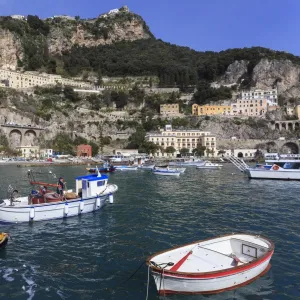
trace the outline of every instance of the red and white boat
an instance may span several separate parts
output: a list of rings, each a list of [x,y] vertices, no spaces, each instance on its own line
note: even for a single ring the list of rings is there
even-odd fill
[[[253,281],[267,272],[270,267],[269,263],[274,252],[274,246],[273,242],[264,237],[248,234],[232,234],[216,238],[200,241],[161,252],[154,255],[147,259],[147,264],[151,269],[158,292],[161,295],[176,293],[191,294],[213,294],[236,288],[247,284]]]

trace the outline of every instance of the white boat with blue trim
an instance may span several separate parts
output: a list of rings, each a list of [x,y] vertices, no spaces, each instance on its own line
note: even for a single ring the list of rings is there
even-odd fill
[[[195,167],[198,169],[220,169],[224,166],[223,165],[215,163],[213,163],[209,161],[205,161],[203,165],[197,166]]]
[[[41,182],[29,182],[33,185],[38,185],[42,187],[40,190],[33,190],[29,196],[23,197],[17,197],[18,191],[11,189],[11,198],[3,200],[0,204],[0,222],[9,223],[14,223],[34,221],[39,221],[63,218],[74,216],[99,210],[106,204],[107,200],[111,203],[113,203],[113,195],[118,189],[117,185],[113,184],[108,184],[108,176],[99,173],[85,176],[80,176],[76,178],[76,190],[74,193],[72,190],[64,191],[62,195],[47,190],[47,186],[57,187],[57,184],[49,184]]]
[[[181,172],[181,171],[175,169],[169,168],[156,168],[156,167],[152,170],[153,174],[157,175],[170,176],[180,176]]]
[[[131,166],[123,165],[121,166],[115,166],[116,170],[125,171],[134,171],[138,170],[138,167],[136,166]]]
[[[287,180],[300,180],[300,155],[297,154],[280,155],[276,153],[274,154],[267,154],[266,156],[265,165],[258,165],[254,168],[249,167],[245,169],[245,173],[247,174],[250,179],[264,179]]]

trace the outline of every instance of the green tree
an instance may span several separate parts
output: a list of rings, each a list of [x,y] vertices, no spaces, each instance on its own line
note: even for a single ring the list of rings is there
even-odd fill
[[[179,152],[182,153],[180,154],[184,156],[190,153],[188,148],[181,148]]]
[[[198,146],[197,144],[197,148],[193,149],[193,154],[197,156],[201,156],[200,157],[204,156],[206,148],[206,146],[203,146],[199,144]]]
[[[160,150],[160,146],[159,146],[156,144],[150,141],[147,141],[143,143],[142,148],[143,151],[141,152],[145,152],[147,154],[152,154],[153,156]]]
[[[166,146],[165,153],[170,154],[174,155],[173,154],[177,151],[176,150],[173,146],[168,146],[167,148]]]
[[[52,142],[52,147],[55,152],[59,152],[60,154],[64,153],[65,154],[75,155],[75,153],[74,144],[72,139],[71,136],[65,133],[58,133]]]
[[[65,97],[71,101],[74,102],[78,102],[80,99],[79,94],[75,92],[73,88],[69,86],[65,86],[63,92]]]
[[[76,15],[78,16],[75,16],[75,20],[78,21],[80,20],[80,16]]]
[[[129,138],[129,144],[128,146],[129,148],[138,149],[144,145],[145,141],[146,131],[142,127],[138,127],[136,130],[136,132],[132,134]]]

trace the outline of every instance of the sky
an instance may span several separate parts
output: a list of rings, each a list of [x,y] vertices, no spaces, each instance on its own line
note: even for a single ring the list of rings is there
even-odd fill
[[[17,14],[26,15],[37,15],[41,18],[64,14],[73,16],[78,15],[82,18],[93,18],[112,9],[127,5],[131,11],[142,16],[150,28],[155,37],[164,41],[202,51],[221,51],[230,48],[238,48],[260,46],[289,52],[300,56],[300,0],[105,0],[0,0],[0,15],[7,15]]]

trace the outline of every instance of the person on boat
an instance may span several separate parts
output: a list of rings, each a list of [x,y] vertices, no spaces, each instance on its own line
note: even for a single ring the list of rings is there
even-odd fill
[[[60,177],[58,183],[57,189],[57,193],[62,196],[63,196],[64,185],[64,181],[63,177]]]
[[[45,186],[43,186],[42,189],[42,194],[45,195],[47,191],[47,187]]]

